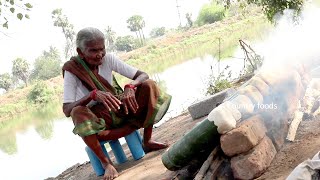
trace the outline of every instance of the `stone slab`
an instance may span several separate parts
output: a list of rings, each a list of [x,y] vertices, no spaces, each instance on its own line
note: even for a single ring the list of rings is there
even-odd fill
[[[231,96],[234,92],[235,94],[236,90],[232,88],[228,88],[207,98],[192,105],[188,107],[188,110],[192,118],[193,119],[197,119],[204,116],[208,115],[211,111],[223,102],[225,98]]]

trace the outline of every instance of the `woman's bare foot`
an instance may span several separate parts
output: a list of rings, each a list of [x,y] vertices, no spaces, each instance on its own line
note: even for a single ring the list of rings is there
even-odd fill
[[[150,140],[151,141],[145,142],[144,141],[143,148],[146,154],[147,153],[153,151],[155,151],[167,148],[169,145],[170,144],[158,142]]]
[[[105,173],[103,179],[104,180],[112,180],[120,175],[118,173],[117,171],[114,167],[113,165],[109,164],[105,166]]]

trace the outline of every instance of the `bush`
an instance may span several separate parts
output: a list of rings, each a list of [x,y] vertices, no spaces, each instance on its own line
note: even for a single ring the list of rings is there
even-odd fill
[[[155,38],[160,37],[164,35],[166,31],[165,27],[156,27],[158,28],[153,28],[150,33],[150,37],[153,38]]]
[[[219,92],[223,90],[231,87],[232,86],[231,81],[231,70],[226,74],[225,70],[226,71],[228,70],[229,66],[227,66],[223,71],[218,74],[218,76],[214,76],[212,72],[211,76],[210,74],[208,86],[206,94],[208,95],[212,95]]]
[[[36,104],[45,104],[49,102],[52,98],[54,93],[53,92],[43,81],[38,81],[33,87],[32,89],[28,95],[28,100],[33,103]]]
[[[117,38],[115,44],[117,50],[120,51],[124,51],[128,52],[138,48],[141,47],[141,44],[137,38],[136,40],[133,36],[127,35],[129,36],[119,37]]]
[[[196,24],[199,26],[201,26],[205,24],[210,24],[221,20],[225,17],[227,12],[226,11],[225,7],[223,5],[219,5],[215,3],[209,3],[211,4],[204,5],[200,11],[200,12],[196,21]]]

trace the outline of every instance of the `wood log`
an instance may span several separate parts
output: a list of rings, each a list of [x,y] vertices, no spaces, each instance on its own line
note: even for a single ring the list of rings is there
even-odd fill
[[[210,173],[207,173],[204,179],[207,180],[216,179],[216,177],[220,168],[220,167],[223,163],[224,159],[222,157],[218,157],[211,163],[210,168]]]
[[[294,119],[292,121],[289,127],[288,134],[286,139],[291,142],[294,141],[298,127],[301,121],[302,121],[303,114],[304,113],[298,110],[296,111],[295,112]]]
[[[204,180],[212,180],[213,178],[213,173],[209,171],[208,171],[203,179]]]
[[[202,180],[204,177],[211,164],[213,159],[216,155],[218,151],[218,147],[216,147],[211,153],[208,157],[206,161],[204,162],[199,171],[195,177],[194,180]]]
[[[320,99],[318,96],[315,101],[311,110],[311,113],[313,117],[315,117],[319,115],[320,113]]]

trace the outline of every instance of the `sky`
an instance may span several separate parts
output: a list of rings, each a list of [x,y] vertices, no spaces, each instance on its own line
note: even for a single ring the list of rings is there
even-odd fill
[[[111,26],[118,36],[129,35],[136,35],[128,30],[126,20],[133,15],[140,15],[144,18],[146,26],[144,30],[146,37],[153,28],[158,27],[174,28],[178,26],[180,22],[177,10],[177,2],[179,6],[181,21],[182,25],[186,25],[185,13],[192,13],[192,18],[195,19],[199,11],[204,4],[209,2],[209,0],[144,0],[80,0],[24,0],[24,2],[29,2],[34,6],[29,13],[30,19],[26,19],[21,21],[13,17],[9,19],[9,30],[0,29],[4,33],[0,33],[0,74],[7,72],[11,73],[12,61],[19,57],[26,59],[31,65],[35,58],[39,57],[44,50],[48,50],[51,45],[58,48],[63,58],[63,49],[65,41],[64,36],[60,28],[53,26],[53,21],[51,17],[51,12],[57,8],[62,8],[62,12],[67,16],[70,23],[74,25],[76,32],[85,27],[91,26],[98,28],[103,31],[107,26]]]

